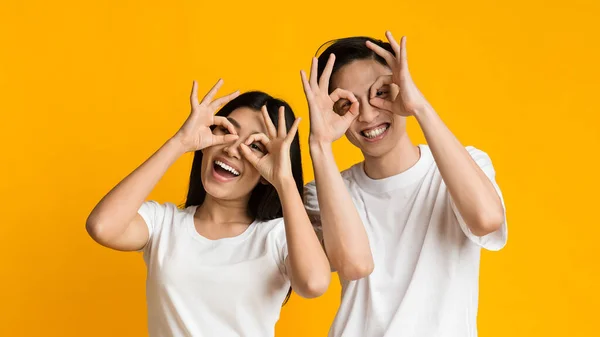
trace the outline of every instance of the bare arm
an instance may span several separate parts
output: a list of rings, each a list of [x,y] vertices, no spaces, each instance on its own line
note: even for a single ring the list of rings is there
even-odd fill
[[[451,132],[432,108],[427,108],[420,111],[415,111],[415,115],[424,133],[443,179],[454,202],[470,231],[477,236],[483,236],[498,230],[504,222],[504,210],[501,200],[492,183],[481,168],[477,164],[465,148]]]
[[[237,96],[237,92],[210,102],[223,82],[220,80],[205,97],[200,104],[197,98],[197,83],[194,82],[191,98],[192,112],[180,130],[155,153],[147,160],[109,192],[97,205],[87,219],[86,228],[90,236],[101,245],[117,250],[128,251],[140,250],[147,242],[150,234],[144,220],[137,212],[154,187],[172,164],[184,153],[198,150],[213,145],[233,140],[237,137],[234,127],[223,117],[217,117],[213,115],[218,107]],[[232,134],[223,136],[215,136],[210,129],[210,125],[221,125],[228,128]]]
[[[328,288],[330,282],[331,274],[329,263],[324,251],[311,224],[296,186],[294,182],[290,181],[286,186],[282,186],[278,192],[282,202],[288,249],[288,256],[286,260],[286,267],[292,286],[296,293],[306,298],[318,297],[325,293]]]
[[[374,265],[369,242],[364,226],[351,197],[336,165],[330,144],[312,143],[310,147],[316,186],[324,244],[331,264],[341,277],[346,280],[355,280],[367,276],[372,272]]]
[[[263,107],[262,112],[268,135],[262,134],[255,134],[249,137],[241,147],[242,154],[260,173],[264,178],[276,188],[282,205],[288,251],[288,255],[285,261],[287,273],[293,288],[298,294],[306,298],[318,297],[326,291],[329,285],[331,274],[327,258],[313,229],[305,209],[292,173],[290,159],[290,146],[296,134],[300,120],[298,117],[288,132],[285,121],[285,111],[283,106],[279,110],[279,124],[276,128],[269,116],[267,109]],[[247,145],[259,140],[267,147],[268,154],[260,158],[251,151]]]
[[[470,231],[477,236],[483,236],[499,229],[504,222],[504,210],[501,200],[492,183],[486,175],[443,122],[416,86],[409,72],[406,53],[406,40],[403,36],[400,45],[396,42],[390,32],[386,32],[387,37],[394,51],[395,55],[371,43],[367,43],[368,47],[384,58],[392,70],[393,75],[380,78],[380,84],[395,84],[399,90],[398,95],[391,101],[378,98],[372,98],[371,103],[379,108],[386,109],[403,116],[415,116],[423,131],[444,181],[453,200]]]
[[[318,83],[317,80],[317,59],[313,58],[311,70],[310,83],[306,78],[305,72],[301,72],[304,89],[309,105],[311,123],[310,150],[312,159],[323,234],[324,245],[331,265],[338,273],[341,278],[347,280],[356,280],[370,275],[374,268],[373,258],[365,228],[339,172],[333,156],[331,144],[342,136],[352,122],[358,115],[358,102],[352,93],[341,89],[334,90],[330,96],[328,92],[329,78],[336,58],[332,54]],[[342,98],[346,99],[353,104],[343,116],[336,114],[333,110],[334,103]]]
[[[154,187],[172,164],[185,152],[181,143],[176,139],[171,139],[147,160],[109,192],[97,205],[87,219],[86,228],[91,237],[100,244],[106,247],[123,251],[134,251],[143,248],[149,237],[148,229],[144,220],[137,212]]]

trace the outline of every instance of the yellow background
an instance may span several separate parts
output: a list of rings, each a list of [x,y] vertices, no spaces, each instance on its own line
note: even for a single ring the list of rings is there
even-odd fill
[[[261,89],[288,100],[300,116],[308,117],[298,71],[309,67],[311,54],[326,40],[351,35],[369,35],[381,38],[388,28],[398,37],[407,34],[409,62],[415,81],[462,143],[480,148],[491,154],[508,207],[509,244],[502,252],[482,254],[479,324],[480,336],[599,336],[597,325],[600,276],[597,245],[600,229],[597,212],[600,187],[598,176],[600,47],[599,1],[514,1],[419,1],[215,1],[29,1],[3,0],[0,4],[0,139],[1,143],[0,286],[0,336],[146,336],[145,297],[145,267],[139,254],[110,251],[93,243],[84,230],[85,219],[97,201],[177,130],[189,111],[188,96],[192,80],[197,78],[204,93],[220,76],[226,80],[222,94],[237,89]],[[309,302],[296,296],[283,308],[277,336],[325,336],[338,304],[340,287],[335,277],[327,295]],[[191,159],[187,156],[174,165],[151,196],[158,201],[183,202]],[[342,139],[335,147],[340,170],[361,159],[359,152]],[[424,140],[414,120],[408,129],[416,143]],[[308,126],[306,117],[300,129],[305,154]],[[304,165],[307,181],[313,177],[307,155]]]

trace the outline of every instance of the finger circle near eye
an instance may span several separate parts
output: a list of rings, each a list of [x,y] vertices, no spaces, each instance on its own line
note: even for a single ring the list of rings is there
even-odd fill
[[[268,149],[270,145],[270,139],[263,133],[257,133],[248,137],[248,139],[243,143],[248,146],[257,141],[261,143]]]
[[[369,97],[371,98],[375,97],[376,92],[386,85],[390,85],[393,84],[393,79],[392,75],[382,75],[377,78],[377,79],[373,84],[370,89]]]
[[[224,128],[228,130],[230,134],[237,135],[237,131],[236,131],[234,126],[233,125],[226,117],[220,116],[214,116],[213,119],[213,125],[219,126]]]

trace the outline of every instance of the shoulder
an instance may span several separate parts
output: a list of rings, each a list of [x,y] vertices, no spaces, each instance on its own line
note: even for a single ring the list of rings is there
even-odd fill
[[[279,246],[286,242],[285,224],[283,218],[276,218],[276,219],[260,221],[256,223],[256,234],[258,234],[255,239],[262,241],[266,241],[267,245],[272,246],[272,245]]]
[[[148,200],[143,203],[142,207],[150,208],[156,210],[160,210],[176,212],[184,212],[187,210],[184,208],[180,207],[175,204],[170,202],[166,202],[162,203],[154,200]]]
[[[194,210],[196,206],[192,206],[187,208],[180,207],[173,203],[169,202],[161,203],[157,201],[151,200],[143,203],[138,212],[148,223],[152,223],[154,225],[167,224],[178,222],[186,215]]]
[[[340,172],[340,174],[344,182],[347,186],[354,180],[355,180],[355,172],[357,172],[357,170],[362,170],[362,162],[361,162],[354,165],[347,169]],[[316,193],[316,187],[315,180],[312,180],[304,186],[304,192],[307,193]]]
[[[491,164],[491,160],[489,155],[484,151],[474,146],[465,146],[465,149],[473,160],[481,167]],[[422,152],[425,151],[427,155],[432,156],[431,149],[428,145],[423,144],[419,146]]]
[[[473,146],[466,146],[465,148],[473,159],[478,162],[481,161],[489,161],[490,159],[489,155],[487,153],[480,149]]]
[[[284,220],[281,216],[281,218],[278,218],[269,220],[257,221],[256,225],[264,231],[266,232],[270,232],[275,230],[279,230],[285,227],[284,224]]]
[[[267,239],[275,237],[283,236],[285,239],[285,226],[283,218],[276,218],[276,219],[257,221],[255,222],[256,229],[255,229],[260,239]]]
[[[490,157],[487,153],[480,149],[473,146],[465,146],[466,149],[471,157],[480,168],[484,171],[487,176],[495,176],[495,170]]]

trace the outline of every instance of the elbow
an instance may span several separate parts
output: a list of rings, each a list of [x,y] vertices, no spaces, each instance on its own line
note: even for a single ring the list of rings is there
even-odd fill
[[[505,220],[503,208],[494,212],[484,212],[479,216],[475,222],[474,226],[470,229],[473,234],[480,237],[493,233],[501,228]]]
[[[302,285],[294,289],[295,292],[304,298],[310,299],[319,297],[327,291],[329,287],[331,276],[329,271],[318,277],[313,277]]]
[[[95,239],[95,238],[99,236],[102,231],[102,227],[99,222],[95,221],[93,218],[89,217],[88,218],[86,222],[86,230],[89,236]]]
[[[358,263],[346,263],[340,268],[337,269],[340,277],[341,278],[348,281],[358,280],[368,276],[373,272],[374,268],[374,263],[372,257],[368,257],[370,258]]]
[[[86,224],[86,230],[89,236],[95,241],[99,243],[103,241],[103,237],[107,236],[106,230],[106,226],[103,225],[103,222],[99,221],[91,216],[87,219]]]

